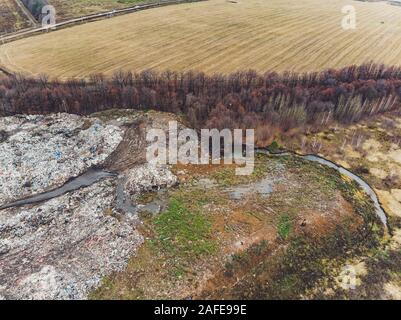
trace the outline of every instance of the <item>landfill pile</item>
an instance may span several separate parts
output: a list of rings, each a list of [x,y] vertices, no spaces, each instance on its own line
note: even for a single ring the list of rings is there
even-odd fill
[[[0,205],[29,195],[36,194],[61,185],[71,178],[79,175],[92,166],[98,165],[104,161],[122,140],[123,130],[113,125],[106,125],[95,118],[82,118],[76,115],[62,114],[54,114],[46,116],[39,115],[31,116],[17,116],[0,118],[0,131],[3,137],[0,146]]]
[[[140,165],[126,172],[126,177],[125,190],[132,196],[136,195],[142,192],[153,191],[174,186],[177,182],[177,177],[169,170],[164,166],[159,165],[151,163],[145,163],[147,164]]]
[[[133,202],[141,192],[173,186],[177,179],[166,166],[143,163],[125,169],[92,184],[42,202],[20,206],[14,206],[0,210],[0,299],[87,299],[90,291],[98,286],[104,276],[124,269],[128,261],[143,242],[143,237],[137,229],[141,222],[134,210],[123,210],[134,208],[138,205]],[[85,117],[63,114],[54,114],[46,116],[19,116],[0,118],[0,205],[48,190],[61,187],[64,183],[85,172],[93,166],[103,166],[110,155],[119,148],[121,157],[124,150],[121,146],[127,129],[133,126],[129,117],[115,121],[105,121],[95,117]],[[142,141],[137,148],[144,148]],[[135,151],[133,145],[128,152]],[[124,206],[117,205],[125,201]],[[118,199],[127,195],[126,199]]]
[[[120,220],[114,214],[112,206],[115,200],[115,179],[110,178],[88,187],[49,201],[31,208],[15,208],[2,211],[0,217],[0,267],[2,271],[0,275],[0,296],[6,299],[83,299],[87,297],[88,291],[98,285],[102,277],[113,271],[118,271],[124,268],[128,259],[134,254],[136,249],[142,242],[142,237],[135,228],[138,222],[135,217],[125,216]]]

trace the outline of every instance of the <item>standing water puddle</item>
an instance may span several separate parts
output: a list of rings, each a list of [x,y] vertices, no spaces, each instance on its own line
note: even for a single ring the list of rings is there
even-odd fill
[[[124,212],[128,213],[133,214],[137,212],[137,207],[133,205],[131,201],[129,196],[127,196],[124,190],[124,186],[126,179],[122,178],[118,181],[116,191],[117,198],[116,196],[116,205],[117,209],[121,210]]]
[[[257,193],[263,196],[266,196],[270,194],[273,190],[273,189],[270,178],[265,178],[260,181],[251,184],[235,186],[228,189],[227,190],[229,193],[230,198],[236,200],[240,200],[244,198],[246,196],[252,193]]]

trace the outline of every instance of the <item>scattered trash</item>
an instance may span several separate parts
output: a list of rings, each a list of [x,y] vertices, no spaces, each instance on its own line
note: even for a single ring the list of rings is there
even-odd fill
[[[113,175],[85,184],[83,188],[73,189],[68,193],[62,193],[38,203],[2,209],[0,216],[0,248],[2,281],[0,287],[0,299],[86,299],[90,290],[98,286],[103,277],[113,272],[123,270],[129,260],[143,241],[141,234],[136,230],[139,220],[135,210],[127,210],[127,204],[119,209],[119,203],[136,198],[140,192],[158,189],[174,185],[178,181],[166,166],[159,166],[152,164],[139,164],[124,171],[121,175],[127,179],[121,179]],[[116,125],[99,123],[99,119],[65,114],[54,114],[43,116],[17,116],[0,118],[0,132],[5,132],[7,139],[0,143],[0,205],[60,187],[72,178],[88,172],[91,167],[104,164],[106,159],[116,150],[123,138],[124,130]],[[122,194],[124,201],[118,201]],[[109,213],[118,212],[118,216]]]
[[[57,198],[52,199],[34,207],[13,208],[2,210],[0,217],[0,229],[8,230],[1,236],[6,238],[0,241],[0,250],[2,277],[2,282],[0,288],[0,295],[8,299],[85,299],[89,291],[100,283],[102,277],[114,271],[122,271],[128,260],[135,252],[136,248],[142,243],[143,238],[135,228],[138,222],[136,219],[118,219],[105,213],[115,201],[115,178],[109,178],[91,186]],[[12,244],[11,248],[7,243]]]
[[[54,114],[46,116],[41,115],[33,116],[17,116],[0,118],[0,132],[8,138],[0,144],[0,166],[1,170],[0,181],[0,206],[5,203],[60,186],[72,177],[80,175],[90,167],[100,164],[114,151],[122,140],[123,130],[113,125],[102,125],[95,122],[99,119],[66,114]],[[83,125],[86,120],[95,124],[85,129]],[[30,181],[30,188],[23,187],[26,181]]]
[[[54,156],[56,160],[59,160],[61,157],[61,153],[58,149],[56,152],[55,150]]]

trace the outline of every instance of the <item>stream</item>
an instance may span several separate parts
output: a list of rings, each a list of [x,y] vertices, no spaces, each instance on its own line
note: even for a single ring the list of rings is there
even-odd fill
[[[71,179],[62,186],[46,192],[22,199],[0,206],[0,210],[20,206],[42,202],[65,194],[91,185],[99,181],[109,177],[117,177],[117,174],[100,169],[91,168],[87,171],[78,177]],[[258,149],[257,152],[267,154],[271,156],[295,156],[309,161],[316,162],[320,164],[334,169],[357,183],[366,194],[370,197],[374,204],[377,216],[379,217],[383,225],[387,226],[387,218],[375,192],[364,180],[350,171],[324,158],[314,155],[301,155],[290,152],[285,152],[273,154],[264,149]],[[123,181],[118,181],[116,192],[117,200],[117,207],[126,212],[134,213],[136,210],[136,206],[132,204],[128,197],[126,197],[123,186]]]
[[[0,206],[0,210],[4,209],[37,203],[49,200],[63,195],[70,192],[77,190],[81,188],[87,187],[106,178],[111,177],[116,177],[116,174],[104,170],[91,168],[84,173],[74,178],[72,178],[60,187],[53,189],[52,190],[28,197]]]
[[[257,151],[272,156],[293,156],[323,165],[334,169],[344,176],[346,176],[358,184],[363,191],[370,197],[374,204],[376,210],[376,214],[384,226],[387,226],[387,216],[380,203],[376,193],[370,185],[360,177],[343,167],[338,165],[331,161],[322,157],[313,154],[303,155],[292,152],[285,152],[277,153],[273,154],[266,150],[262,149]]]
[[[348,177],[352,180],[356,182],[361,188],[372,200],[374,204],[376,211],[377,216],[379,217],[383,225],[387,226],[387,217],[382,207],[374,190],[370,186],[370,185],[361,178],[350,171],[324,158],[314,155],[304,155],[303,158],[313,162],[317,162],[323,165],[327,166],[336,170],[340,173]]]

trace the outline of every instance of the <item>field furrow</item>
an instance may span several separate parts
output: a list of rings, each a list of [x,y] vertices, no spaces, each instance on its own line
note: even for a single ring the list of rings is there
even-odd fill
[[[210,0],[210,1],[169,6],[135,13],[73,27],[16,41],[0,46],[0,64],[11,70],[36,75],[42,73],[61,78],[86,76],[99,72],[110,74],[120,69],[139,71],[146,69],[183,71],[188,70],[199,70],[209,73],[227,73],[238,70],[251,69],[261,72],[272,70],[279,71],[315,71],[371,61],[393,65],[401,65],[401,7],[392,6],[384,2],[367,3],[358,1],[338,0],[325,1],[324,7],[321,0],[268,0],[239,0],[235,3],[224,0]],[[357,17],[356,30],[342,30],[341,23],[344,16],[340,9],[349,4],[355,6]]]

